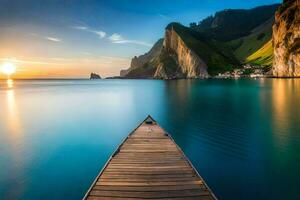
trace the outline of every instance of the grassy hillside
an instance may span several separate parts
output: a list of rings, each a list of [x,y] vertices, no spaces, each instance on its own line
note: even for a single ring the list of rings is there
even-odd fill
[[[180,36],[187,46],[193,50],[208,66],[208,72],[210,75],[214,75],[220,72],[224,72],[230,70],[239,65],[239,62],[232,53],[232,52],[227,46],[220,42],[215,41],[196,31],[189,28],[185,27],[178,23],[172,23],[167,26],[167,29],[173,29]]]
[[[278,3],[273,5],[257,7],[249,10],[235,9],[230,9],[218,12],[213,16],[211,16],[203,20],[196,26],[191,28],[204,34],[208,37],[213,38],[219,41],[226,41],[223,43],[232,49],[226,51],[232,52],[237,60],[241,63],[245,63],[248,57],[256,52],[266,44],[272,37],[272,27],[274,20],[274,16],[275,12],[279,5]]]
[[[263,24],[253,30],[251,34],[245,37],[233,40],[227,43],[232,49],[237,59],[241,62],[245,62],[246,58],[258,50],[271,39],[272,35],[272,30],[273,18],[271,18]]]
[[[271,66],[272,65],[273,55],[273,51],[272,40],[269,40],[264,46],[246,58],[246,62],[249,63],[257,65],[267,66]]]
[[[211,16],[203,20],[197,25],[195,23],[191,23],[191,28],[199,31],[205,34],[210,37],[220,41],[228,41],[243,37],[249,35],[253,29],[257,27],[265,22],[272,17],[274,17],[274,14],[279,5],[280,4],[273,4],[275,5],[261,6],[249,10],[239,9],[228,9],[218,12],[213,16]]]

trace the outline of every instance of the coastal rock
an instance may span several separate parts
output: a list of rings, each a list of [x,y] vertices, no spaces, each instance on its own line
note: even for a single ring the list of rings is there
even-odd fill
[[[174,30],[172,26],[170,29],[166,29],[162,51],[165,51],[161,54],[165,54],[166,59],[160,59],[157,69],[154,75],[154,78],[168,79],[175,78],[207,78],[208,76],[206,63],[194,52],[189,48],[178,34]]]
[[[166,28],[162,48],[156,54],[156,55],[141,66],[136,64],[137,59],[133,59],[133,65],[129,68],[127,72],[121,71],[125,78],[144,78],[167,79],[192,78],[205,78],[233,69],[240,64],[239,62],[235,57],[232,52],[225,48],[224,44],[207,37],[201,33],[175,22],[172,22]]]
[[[126,70],[121,70],[120,75],[126,78],[145,78],[166,79],[189,78],[206,78],[209,76],[207,72],[207,65],[192,49],[187,46],[183,40],[170,25],[166,28],[165,35],[164,39],[160,39],[153,47],[149,52],[141,56],[133,58],[131,64],[130,68]],[[176,23],[173,23],[177,26],[184,27]]]
[[[137,56],[134,57],[131,62],[131,68],[136,68],[141,67],[151,60],[152,59],[159,55],[160,52],[162,48],[164,39],[159,39],[153,46],[150,50],[150,51],[146,53],[143,55],[137,57]]]
[[[91,73],[90,75],[90,79],[101,79],[100,75],[99,75],[95,73]]]
[[[120,77],[125,77],[128,73],[130,70],[128,69],[122,69],[120,72]]]
[[[300,77],[300,0],[285,0],[281,6],[280,6],[275,15],[275,22],[273,26],[273,36],[274,56],[273,67],[272,71],[274,76],[279,77]]]
[[[127,76],[130,72],[138,68],[142,68],[145,64],[149,62],[154,58],[158,56],[162,48],[163,44],[163,39],[159,39],[153,46],[150,50],[150,51],[144,54],[137,57],[136,55],[131,61],[130,68],[126,69],[120,71],[120,76],[123,77]]]

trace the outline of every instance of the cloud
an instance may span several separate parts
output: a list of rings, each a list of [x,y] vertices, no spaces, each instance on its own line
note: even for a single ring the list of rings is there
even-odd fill
[[[124,40],[124,39],[121,35],[117,33],[113,33],[109,38],[109,40],[113,42],[113,43],[117,43]]]
[[[108,40],[112,42],[112,43],[119,44],[123,44],[127,43],[141,45],[145,46],[150,47],[153,45],[146,42],[134,40],[129,40],[125,38],[121,35],[117,33],[114,33],[108,37]],[[101,30],[95,30],[88,28],[90,27],[82,26],[72,26],[71,28],[92,33],[96,35],[101,39],[105,38],[107,37],[107,33]]]
[[[89,31],[92,32],[99,36],[100,39],[104,38],[105,36],[106,38],[106,33],[103,31]]]
[[[53,37],[45,37],[45,39],[46,39],[53,42],[60,42],[63,40]]]
[[[0,58],[0,61],[5,61],[17,63],[26,64],[41,65],[61,65],[60,63],[48,62],[43,61],[39,61],[39,59],[31,60],[24,59],[8,58]]]
[[[80,30],[87,30],[88,28],[89,27],[81,26],[72,26],[72,28]]]
[[[119,44],[124,44],[128,43],[133,44],[141,45],[145,46],[150,47],[153,45],[151,44],[146,42],[134,40],[130,40],[126,39],[121,35],[117,33],[113,33],[109,38],[109,39],[112,43]]]
[[[171,18],[166,15],[162,14],[158,14],[158,16],[166,20],[171,20],[169,19]]]
[[[52,42],[62,42],[63,40],[58,38],[49,36],[45,36],[35,33],[30,33],[27,35],[29,35],[33,37],[42,38],[40,39],[45,39]]]
[[[101,30],[93,30],[85,26],[72,26],[71,28],[83,31],[89,32],[95,34],[101,39],[105,38],[106,36],[106,32],[105,32]]]

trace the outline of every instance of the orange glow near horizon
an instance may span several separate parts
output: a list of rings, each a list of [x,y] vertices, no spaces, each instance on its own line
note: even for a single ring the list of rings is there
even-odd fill
[[[0,79],[6,79],[10,78],[17,79],[44,78],[89,78],[90,73],[94,72],[98,74],[103,77],[111,76],[115,76],[119,75],[120,70],[128,67],[131,60],[126,58],[110,57],[81,58],[33,58],[35,57],[26,59],[24,58],[17,59],[15,58],[10,59],[6,58],[0,58]]]

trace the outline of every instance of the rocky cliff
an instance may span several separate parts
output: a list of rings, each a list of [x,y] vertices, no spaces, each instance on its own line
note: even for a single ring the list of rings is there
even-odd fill
[[[166,29],[165,34],[162,52],[161,51],[161,56],[158,60],[157,67],[156,71],[153,78],[165,79],[182,78],[208,78],[207,66],[205,62],[191,49],[189,48],[178,34],[174,29],[174,27]]]
[[[283,4],[279,7],[275,15],[275,22],[273,26],[273,44],[274,50],[273,71],[273,75],[277,77],[300,77],[300,0],[284,0]]]
[[[125,70],[121,70],[120,72],[120,76],[123,77],[127,76],[128,73],[128,76],[130,72],[133,71],[138,68],[142,68],[146,63],[151,61],[154,58],[158,56],[162,48],[163,44],[163,39],[159,39],[153,46],[150,50],[150,51],[140,56],[132,58],[131,63],[129,68]]]
[[[150,51],[146,53],[143,55],[136,57],[136,56],[132,59],[131,64],[131,68],[136,68],[141,67],[152,59],[158,55],[162,48],[163,44],[163,39],[159,39],[153,46],[150,50]]]
[[[226,71],[227,68],[238,64],[238,62],[230,51],[226,51],[223,46],[212,40],[204,36],[200,33],[184,26],[178,23],[171,23],[166,27],[165,34],[161,47],[162,48],[155,48],[156,45],[151,49],[149,53],[132,59],[132,63],[129,69],[121,71],[121,76],[127,78],[150,78],[165,79],[188,78],[206,78],[221,71]],[[152,56],[144,56],[149,54]]]

